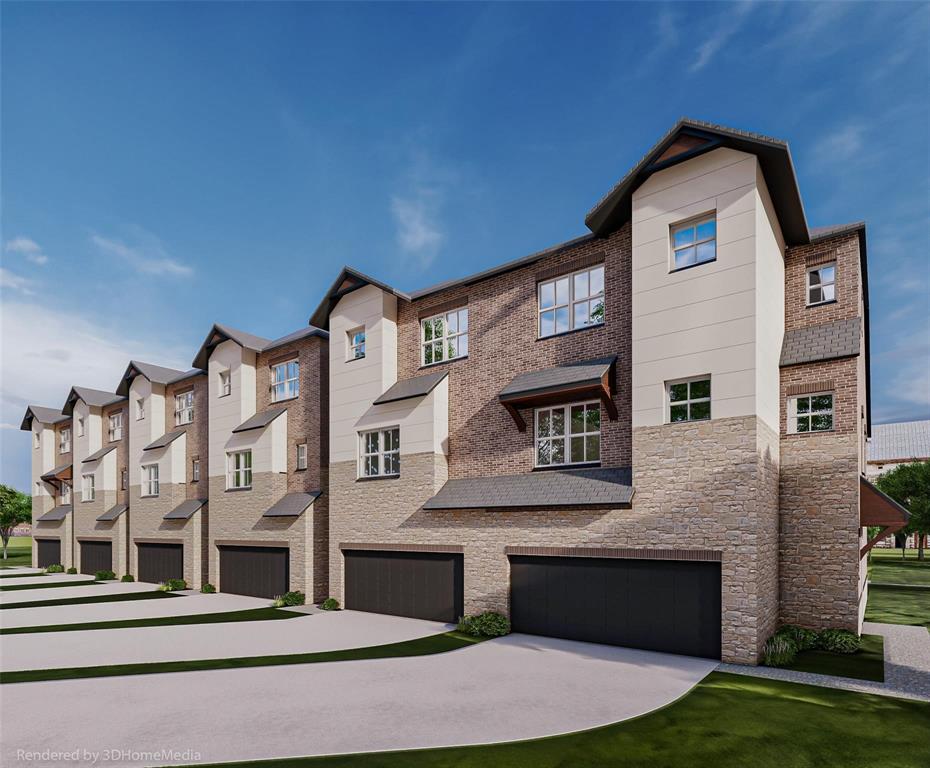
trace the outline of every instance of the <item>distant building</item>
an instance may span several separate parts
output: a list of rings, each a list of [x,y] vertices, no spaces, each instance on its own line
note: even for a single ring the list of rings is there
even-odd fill
[[[915,421],[873,425],[872,435],[867,444],[867,456],[866,475],[871,481],[901,464],[930,460],[930,420]]]

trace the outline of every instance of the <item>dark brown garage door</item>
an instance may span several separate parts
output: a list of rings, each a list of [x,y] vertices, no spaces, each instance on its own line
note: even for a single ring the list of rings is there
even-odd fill
[[[289,550],[285,548],[246,546],[220,546],[219,550],[220,562],[220,590],[224,592],[268,598],[272,598],[285,594],[289,588]]]
[[[92,575],[101,570],[112,570],[112,546],[110,541],[83,541],[79,542],[80,552],[81,573]]]
[[[648,560],[511,556],[511,618],[513,631],[710,658],[721,658],[721,587],[719,563]]]
[[[345,552],[345,602],[348,609],[448,622],[456,622],[463,614],[463,556],[459,554],[355,550]]]
[[[163,583],[170,579],[184,579],[183,558],[183,546],[179,544],[147,543],[137,544],[138,552],[138,581],[153,583]]]
[[[61,547],[59,539],[37,539],[37,555],[38,567],[44,568],[56,564],[61,564]]]

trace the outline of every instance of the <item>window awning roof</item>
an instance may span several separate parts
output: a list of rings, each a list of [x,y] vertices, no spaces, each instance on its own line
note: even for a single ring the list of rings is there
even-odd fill
[[[860,476],[860,527],[879,527],[883,529],[863,547],[860,553],[861,558],[881,540],[905,527],[909,522],[910,514],[903,506],[881,491],[863,476]]]
[[[321,495],[321,491],[313,491],[308,493],[296,492],[286,494],[267,510],[263,513],[262,517],[295,517],[299,516]]]
[[[36,522],[57,522],[63,520],[72,510],[72,505],[60,505],[55,507],[45,514],[38,518]]]
[[[287,407],[276,407],[255,414],[244,422],[233,429],[232,433],[239,433],[256,429],[260,429],[265,427],[278,417],[287,411]]]
[[[860,354],[861,321],[859,317],[853,317],[819,325],[804,327],[787,331],[784,335],[779,367],[857,356]]]
[[[163,520],[186,520],[191,518],[207,501],[206,499],[190,499],[185,501],[163,516]]]
[[[89,455],[87,458],[83,459],[82,463],[88,463],[96,461],[100,459],[118,446],[115,444],[110,444]]]
[[[72,465],[68,463],[56,467],[49,472],[42,475],[41,480],[48,482],[55,482],[72,479]]]
[[[499,394],[499,400],[512,416],[521,432],[526,430],[526,424],[517,408],[541,407],[566,402],[570,400],[599,399],[605,407],[611,420],[616,420],[618,416],[616,407],[612,400],[615,357],[606,357],[518,374]]]
[[[180,437],[185,434],[185,430],[174,430],[163,435],[143,448],[143,451],[147,451],[165,447]]]
[[[398,381],[390,387],[373,402],[374,406],[427,395],[448,375],[448,371],[440,371],[426,374]]]
[[[110,522],[115,520],[128,509],[128,505],[124,504],[117,504],[96,518],[96,521],[105,522]]]

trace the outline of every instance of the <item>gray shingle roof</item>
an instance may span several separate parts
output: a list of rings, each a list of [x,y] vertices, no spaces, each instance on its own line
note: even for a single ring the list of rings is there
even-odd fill
[[[51,480],[57,479],[57,476],[67,469],[71,468],[72,465],[69,463],[67,464],[59,465],[54,468],[49,472],[42,475],[41,479],[46,481]]]
[[[128,505],[124,504],[117,504],[96,518],[96,521],[105,522],[114,521],[128,509]]]
[[[447,481],[437,494],[426,502],[423,508],[427,510],[480,509],[516,507],[568,507],[629,505],[633,495],[631,468],[588,468],[571,470],[541,471],[518,475],[456,479]]]
[[[781,352],[780,367],[853,356],[860,354],[860,338],[861,320],[857,316],[819,325],[790,330],[785,333]]]
[[[930,458],[930,420],[915,421],[873,425],[872,436],[868,443],[868,461],[875,462],[895,460],[926,459]]]
[[[72,505],[61,505],[55,507],[45,514],[38,518],[36,522],[57,522],[63,520],[72,510]]]
[[[309,493],[302,493],[298,492],[286,494],[267,510],[263,513],[263,517],[296,517],[300,515],[321,495],[321,491],[314,491]]]
[[[117,394],[124,396],[128,395],[130,382],[137,374],[141,374],[151,382],[163,385],[174,383],[198,375],[206,374],[204,370],[196,368],[185,371],[169,368],[135,360],[131,360],[116,390]]]
[[[98,460],[117,447],[116,444],[110,444],[91,454],[82,461],[82,463],[89,463]]]
[[[143,451],[153,450],[165,447],[186,433],[184,430],[175,430],[166,433],[143,448]]]
[[[255,429],[264,428],[279,416],[286,412],[288,408],[279,406],[257,413],[232,430],[233,433],[239,433]]]
[[[162,517],[166,520],[187,520],[206,503],[206,499],[190,499],[184,501]]]
[[[557,391],[564,388],[573,388],[589,384],[595,385],[600,383],[604,374],[608,372],[616,357],[600,358],[536,371],[520,373],[509,382],[500,393],[499,397],[503,400],[515,398],[523,395]]]
[[[864,221],[858,221],[845,224],[814,227],[810,229],[810,236],[812,242],[826,239],[837,235],[854,233],[864,229],[866,225]]]
[[[70,417],[55,409],[41,406],[31,405],[27,407],[20,429],[27,430],[31,430],[31,423],[33,418],[44,424],[56,424],[60,422],[68,420]]]
[[[373,404],[378,405],[427,395],[448,375],[448,371],[440,371],[426,374],[398,381],[376,399]]]
[[[244,348],[257,352],[267,351],[309,336],[320,336],[328,339],[328,332],[312,325],[298,330],[276,339],[272,340],[262,337],[221,324],[215,323],[194,358],[193,365],[197,368],[206,368],[211,353],[214,347],[225,340],[232,340]]]
[[[73,387],[72,392],[85,402],[88,406],[97,407],[101,407],[121,401],[125,398],[115,393],[83,387]]]

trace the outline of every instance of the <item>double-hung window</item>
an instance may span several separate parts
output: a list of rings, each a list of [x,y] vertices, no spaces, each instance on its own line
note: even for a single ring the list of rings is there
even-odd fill
[[[400,472],[400,447],[399,426],[386,429],[364,432],[360,434],[361,444],[360,449],[360,477],[383,477],[398,476]]]
[[[37,449],[40,447],[41,442],[40,433],[37,431],[33,433],[34,435],[34,448]]]
[[[421,320],[421,365],[429,365],[466,356],[468,355],[468,309],[467,307],[440,314]]]
[[[714,261],[716,257],[716,223],[715,214],[672,226],[671,231],[673,258],[671,267],[672,271],[703,263]]]
[[[192,482],[200,482],[200,459],[192,459]]]
[[[536,467],[544,467],[572,464],[595,463],[600,461],[600,403],[596,401],[547,408],[537,409],[535,414],[536,450]]]
[[[347,332],[347,359],[351,360],[365,358],[366,334],[364,326],[351,330]]]
[[[807,305],[812,306],[831,302],[835,300],[835,276],[836,266],[834,262],[813,268],[807,270]]]
[[[144,398],[136,398],[136,420],[143,420],[145,417],[145,402]]]
[[[108,440],[111,442],[121,440],[122,436],[122,412],[117,412],[109,415],[108,420]]]
[[[124,469],[121,472],[121,477],[120,484],[121,490],[128,490],[128,470]]]
[[[231,373],[229,370],[219,371],[218,379],[219,389],[218,397],[224,397],[231,394]]]
[[[65,505],[71,504],[71,486],[67,483],[62,483],[60,491],[60,504]]]
[[[681,422],[707,420],[711,418],[711,380],[707,376],[693,379],[669,382],[667,388],[668,421],[674,423]]]
[[[82,502],[90,502],[95,500],[95,474],[84,474],[82,477]]]
[[[272,366],[272,403],[299,397],[299,364],[296,359]]]
[[[227,489],[246,489],[251,488],[252,482],[252,450],[241,451],[231,452],[227,455],[228,459],[227,482]]]
[[[70,452],[71,448],[71,432],[70,428],[65,428],[60,431],[59,438],[59,453],[64,454]]]
[[[158,464],[145,465],[141,467],[141,496],[159,496],[159,468]]]
[[[194,418],[194,392],[192,390],[175,395],[175,421],[176,425],[182,425],[192,423]]]
[[[828,431],[833,430],[834,408],[834,400],[833,393],[818,393],[790,399],[788,407],[788,427],[790,433],[802,433]]]
[[[540,337],[546,337],[585,327],[602,324],[605,320],[605,304],[604,265],[599,265],[550,280],[539,282],[538,287],[538,333]]]
[[[83,437],[85,432],[84,427],[84,417],[79,415],[76,419],[76,437]]]
[[[302,443],[296,445],[296,470],[307,470],[307,443]]]

